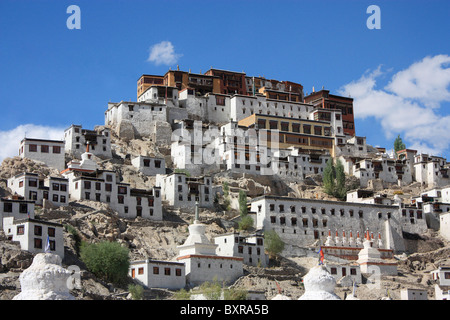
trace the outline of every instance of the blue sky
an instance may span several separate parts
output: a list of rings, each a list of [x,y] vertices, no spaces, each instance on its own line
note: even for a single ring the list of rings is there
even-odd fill
[[[205,72],[211,67],[245,72],[249,75],[301,83],[307,92],[324,87],[333,93],[353,96],[355,100],[356,134],[366,136],[369,144],[391,148],[395,137],[400,134],[407,146],[450,158],[450,137],[447,130],[450,124],[450,36],[450,2],[446,0],[414,1],[366,1],[362,0],[328,1],[275,0],[271,1],[241,0],[175,1],[107,0],[32,0],[0,0],[0,96],[2,100],[2,120],[0,124],[0,140],[4,146],[0,152],[0,158],[17,155],[18,143],[26,131],[27,136],[62,139],[61,130],[77,123],[88,129],[104,124],[104,112],[109,101],[136,100],[136,80],[143,74],[164,74],[169,68]],[[172,61],[168,64],[148,60],[151,47],[165,41],[170,42],[173,49]],[[81,29],[68,30],[66,22],[70,15],[65,10],[71,5],[78,5],[81,10]],[[381,29],[368,30],[366,22],[371,15],[365,12],[371,4],[379,5],[381,15]]]

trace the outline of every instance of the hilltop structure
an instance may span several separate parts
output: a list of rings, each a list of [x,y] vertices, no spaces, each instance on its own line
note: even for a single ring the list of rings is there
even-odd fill
[[[324,89],[307,94],[300,83],[250,76],[245,73],[211,68],[204,73],[183,71],[178,68],[161,75],[143,74],[137,81],[137,101],[109,102],[104,113],[104,125],[88,130],[79,125],[72,125],[64,131],[64,140],[44,140],[37,138],[24,138],[19,145],[19,156],[37,161],[60,172],[48,176],[26,171],[15,172],[6,180],[12,197],[0,199],[0,224],[9,240],[20,241],[21,249],[40,254],[46,238],[50,239],[50,250],[60,257],[64,256],[63,226],[35,217],[35,208],[65,208],[74,202],[88,200],[107,204],[118,217],[132,221],[141,218],[159,222],[174,215],[195,212],[194,221],[188,226],[189,234],[174,261],[155,260],[150,254],[131,263],[129,274],[135,281],[149,288],[167,288],[174,290],[214,280],[232,283],[242,276],[244,267],[266,267],[270,264],[265,251],[264,231],[275,230],[285,244],[283,255],[287,257],[301,257],[307,255],[309,249],[320,246],[329,259],[329,265],[313,267],[305,278],[306,294],[301,298],[336,299],[334,292],[335,285],[348,286],[359,283],[372,266],[380,268],[383,274],[396,276],[395,254],[409,253],[408,239],[432,230],[439,231],[444,239],[450,239],[449,222],[450,203],[449,166],[446,159],[405,149],[389,155],[384,148],[370,146],[367,137],[357,136],[354,118],[353,98],[333,94]],[[285,195],[272,194],[268,185],[253,191],[246,207],[255,221],[250,234],[239,233],[235,230],[215,236],[213,243],[206,235],[206,225],[199,222],[199,208],[206,208],[222,219],[235,211],[224,212],[218,201],[224,200],[221,182],[236,176],[286,185]],[[322,175],[329,161],[341,161],[347,176],[352,176],[357,188],[348,192],[346,201],[326,200],[318,196],[301,196],[311,182],[320,184]],[[391,187],[396,190],[415,183],[421,191],[410,198],[383,194],[382,189]],[[121,168],[127,166],[142,185],[137,189]],[[235,183],[234,194],[246,187],[245,183]],[[235,217],[226,223],[233,224],[239,218]]]

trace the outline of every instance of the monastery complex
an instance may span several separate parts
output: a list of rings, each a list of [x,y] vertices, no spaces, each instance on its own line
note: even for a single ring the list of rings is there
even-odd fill
[[[46,176],[30,172],[21,172],[6,179],[11,196],[0,199],[0,225],[8,239],[20,243],[21,249],[35,254],[49,252],[64,258],[64,228],[62,224],[39,219],[36,212],[44,208],[65,208],[75,202],[92,201],[108,205],[119,218],[134,221],[164,222],[168,210],[190,214],[189,236],[173,249],[177,252],[172,260],[162,261],[149,256],[131,262],[128,276],[143,287],[177,290],[199,286],[204,282],[216,280],[231,285],[244,275],[246,268],[268,268],[270,263],[264,233],[273,229],[284,243],[283,257],[318,257],[317,250],[323,250],[325,264],[311,270],[307,283],[311,289],[302,299],[339,299],[333,292],[336,283],[351,286],[363,283],[375,269],[381,276],[398,276],[396,256],[414,253],[406,240],[432,230],[450,242],[450,192],[449,165],[446,159],[409,149],[390,154],[384,148],[370,146],[370,137],[358,136],[355,124],[353,99],[334,94],[325,89],[306,93],[301,84],[287,80],[276,80],[244,73],[211,68],[203,74],[183,71],[178,68],[161,75],[142,74],[137,81],[136,101],[108,102],[104,109],[104,123],[92,128],[84,128],[79,124],[69,126],[60,141],[46,140],[39,137],[24,137],[18,148],[18,156],[36,161],[56,170],[60,173]],[[218,201],[224,199],[228,192],[219,178],[236,176],[265,178],[291,185],[304,185],[316,177],[322,177],[328,161],[342,162],[346,176],[356,182],[344,201],[329,198],[297,196],[294,191],[279,195],[272,192],[247,193],[247,211],[253,222],[250,233],[236,230],[212,238],[206,235],[202,211],[217,211]],[[450,266],[442,265],[432,272],[436,283],[436,298],[447,299],[449,295]],[[132,167],[145,183],[145,188],[126,180],[122,171],[105,165],[122,161]],[[153,145],[153,149],[119,153],[115,138],[130,144],[135,140],[143,140]],[[423,192],[406,199],[400,191],[393,197],[376,191],[392,188],[398,189],[416,184]],[[328,287],[324,289],[316,286],[313,274],[325,275]],[[235,189],[229,208],[239,210]],[[417,292],[404,291],[402,298],[409,299]],[[240,217],[238,212],[232,220],[236,225]]]

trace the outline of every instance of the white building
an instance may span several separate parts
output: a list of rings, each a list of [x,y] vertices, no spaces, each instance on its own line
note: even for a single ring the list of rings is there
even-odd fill
[[[450,184],[449,173],[449,169],[445,159],[441,157],[431,156],[426,155],[428,154],[419,154],[414,156],[414,162],[415,178],[417,182],[420,182],[424,185],[431,187],[439,187],[444,186]]]
[[[189,177],[184,173],[178,173],[176,172],[168,175],[157,175],[155,185],[160,187],[163,199],[169,203],[169,205],[176,207],[187,207],[194,208],[196,202],[199,202],[200,207],[213,207],[214,195],[212,192],[212,179],[210,176],[196,177]]]
[[[427,291],[422,289],[405,288],[407,289],[402,289],[400,295],[401,300],[428,300],[427,295]]]
[[[131,160],[132,165],[145,175],[148,176],[154,176],[157,174],[165,174],[166,171],[165,160],[164,158],[152,157],[139,155]]]
[[[29,138],[25,138],[20,142],[19,153],[20,158],[26,158],[43,163],[50,167],[54,168],[60,171],[64,170],[65,166],[65,148],[64,141],[54,140],[35,139]]]
[[[264,245],[264,239],[263,235],[242,236],[238,233],[232,233],[218,236],[214,238],[214,243],[218,246],[216,250],[217,255],[233,257],[243,257],[243,264],[255,266],[264,267],[268,266],[268,257],[265,252]]]
[[[34,201],[31,201],[20,199],[16,196],[12,198],[0,198],[0,227],[3,227],[3,219],[9,217],[19,220],[23,219],[28,218],[34,219],[35,215],[34,210],[35,206]]]
[[[166,104],[158,102],[126,102],[122,101],[118,103],[108,103],[108,108],[105,112],[105,125],[117,128],[124,124],[128,124],[133,131],[134,136],[139,137],[150,137],[154,132],[151,123],[158,121],[166,122],[168,121]]]
[[[98,170],[92,154],[88,152],[82,153],[82,161],[73,160],[68,164],[68,168],[61,173],[69,180],[69,188],[70,198],[74,200],[92,200],[106,203],[122,217],[129,218],[143,217],[152,220],[162,220],[161,190],[158,186],[148,190],[132,189],[129,184],[118,182],[115,171],[105,170]]]
[[[435,288],[436,300],[449,300],[450,298],[450,266],[441,266],[437,269],[432,271],[431,274],[432,278],[435,282]]]
[[[62,258],[64,258],[64,249],[63,226],[60,224],[31,218],[17,219],[13,217],[3,218],[3,229],[6,235],[10,240],[19,242],[22,250],[28,251],[34,254],[37,253],[42,253],[46,251],[47,240],[48,240],[50,252],[58,255]]]
[[[450,212],[440,213],[440,235],[446,239],[448,241],[450,241]]]
[[[329,273],[335,278],[336,282],[341,284],[341,286],[345,286],[349,287],[355,283],[362,283],[362,277],[361,273],[360,266],[356,264],[350,264],[346,265],[327,263],[325,266]]]
[[[148,288],[166,288],[172,290],[178,290],[184,288],[186,285],[185,264],[183,263],[165,261],[161,261],[146,259],[148,260],[136,261],[130,262],[129,276],[142,285]]]
[[[32,173],[23,173],[8,179],[8,186],[12,192],[23,197],[27,200],[34,201],[36,205],[43,205],[44,201],[56,206],[64,206],[68,205],[69,199],[68,179],[64,178],[50,176],[44,179],[40,178],[38,174]]]
[[[198,206],[197,204],[194,224],[189,225],[189,235],[184,244],[177,247],[179,250],[178,261],[184,263],[186,267],[186,277],[188,285],[197,286],[207,281],[211,282],[216,281],[228,283],[232,283],[243,275],[243,258],[239,257],[223,256],[216,255],[217,244],[212,244],[205,234],[206,225],[201,224],[198,220]]]
[[[398,206],[390,206],[374,204],[352,203],[345,202],[270,196],[262,196],[250,200],[251,211],[256,213],[256,229],[275,230],[285,242],[293,247],[312,245],[316,242],[325,242],[329,229],[336,230],[343,230],[364,233],[368,227],[375,234],[380,233],[385,249],[391,249],[395,252],[404,252],[405,246],[402,235],[403,230],[412,233],[420,234],[428,230],[424,218],[416,215],[412,222],[409,217],[402,217]]]
[[[84,153],[88,144],[91,153],[102,159],[108,159],[112,158],[110,134],[109,128],[99,127],[92,130],[83,129],[81,125],[72,125],[64,131],[65,149],[66,153],[75,158],[80,159],[82,153]]]

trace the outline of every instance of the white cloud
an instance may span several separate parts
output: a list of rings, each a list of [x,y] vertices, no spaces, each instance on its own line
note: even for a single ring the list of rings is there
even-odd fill
[[[152,62],[158,65],[164,64],[165,65],[170,65],[175,64],[182,55],[175,53],[173,44],[169,41],[163,41],[154,45],[150,49],[150,53],[147,61]]]
[[[20,143],[24,137],[31,138],[45,139],[56,140],[63,140],[64,136],[64,129],[56,127],[43,126],[31,124],[24,124],[17,127],[8,131],[0,131],[0,164],[4,158],[18,156],[18,151]]]
[[[394,74],[388,83],[384,88],[378,89],[376,85],[381,76],[386,76],[388,72],[383,72],[380,67],[371,72],[367,72],[359,79],[343,86],[340,91],[341,95],[350,96],[354,99],[355,117],[363,119],[373,117],[380,122],[386,138],[393,139],[400,133],[408,148],[439,155],[450,148],[450,136],[447,131],[450,126],[450,115],[439,114],[441,104],[450,101],[450,56],[444,55],[438,55],[431,57],[426,57],[420,61],[413,64],[407,68]]]

